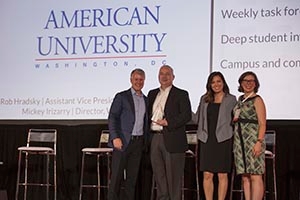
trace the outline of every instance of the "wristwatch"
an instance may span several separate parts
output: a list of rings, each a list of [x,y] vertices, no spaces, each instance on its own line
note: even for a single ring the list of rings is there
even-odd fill
[[[259,139],[258,137],[257,142],[262,143],[263,143],[263,139]]]

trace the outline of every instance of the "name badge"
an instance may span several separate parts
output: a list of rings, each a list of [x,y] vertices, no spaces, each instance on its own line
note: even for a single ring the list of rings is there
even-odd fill
[[[241,110],[239,107],[238,109],[236,109],[234,113],[234,117],[233,121],[237,121],[239,117]]]

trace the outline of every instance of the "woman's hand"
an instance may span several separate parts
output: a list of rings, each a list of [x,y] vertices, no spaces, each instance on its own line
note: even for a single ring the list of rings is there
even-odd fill
[[[262,143],[258,141],[257,141],[253,148],[253,153],[255,157],[258,157],[262,152],[263,154],[262,149]]]

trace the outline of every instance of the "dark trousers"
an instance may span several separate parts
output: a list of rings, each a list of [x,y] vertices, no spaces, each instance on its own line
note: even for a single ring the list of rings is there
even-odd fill
[[[162,134],[156,135],[154,134],[151,144],[151,160],[153,171],[154,177],[157,187],[157,194],[158,200],[181,200],[181,189],[182,177],[184,173],[185,157],[185,153],[169,153],[166,149],[164,143],[164,139]]]
[[[112,160],[112,171],[111,180],[108,193],[108,200],[120,200],[122,196],[122,200],[135,200],[135,190],[139,169],[142,154],[143,146],[143,139],[142,137],[138,139],[132,139],[129,144],[125,151],[121,151],[115,150],[113,151]],[[124,194],[120,195],[121,189],[121,185],[124,186]]]

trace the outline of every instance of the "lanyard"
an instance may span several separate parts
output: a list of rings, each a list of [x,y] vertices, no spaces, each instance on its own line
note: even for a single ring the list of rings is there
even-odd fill
[[[248,99],[255,93],[253,92],[251,92],[250,95],[249,95],[244,99],[243,99],[242,103],[243,103]]]

